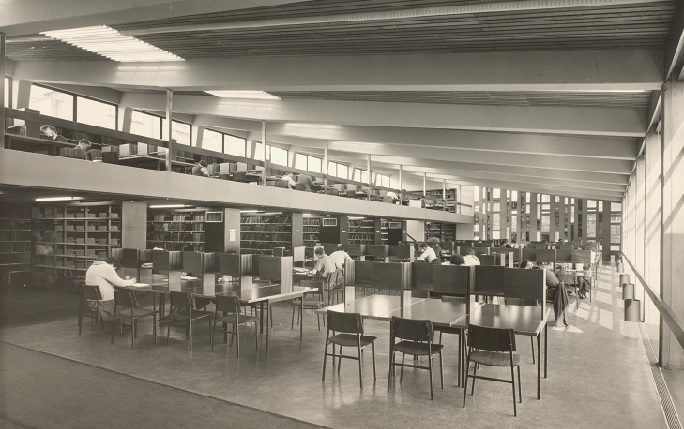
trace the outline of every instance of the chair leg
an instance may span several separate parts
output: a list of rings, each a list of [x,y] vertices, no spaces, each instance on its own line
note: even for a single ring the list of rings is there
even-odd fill
[[[343,349],[343,348],[340,344],[340,348],[338,360],[338,375],[340,372],[342,359]]]
[[[400,376],[400,383],[404,382],[403,381],[404,366],[405,358],[405,353],[402,353],[401,371]]]
[[[99,337],[100,327],[100,317],[99,308],[95,311],[96,329],[96,333],[97,337]]]
[[[292,315],[291,330],[295,329],[294,328],[295,309],[294,301],[293,299],[292,310]]]
[[[215,317],[215,318],[212,330],[212,334],[210,338],[211,349],[212,353],[214,349],[214,341],[215,337],[214,333],[216,328],[216,325],[218,321],[218,317]]]
[[[371,343],[372,347],[372,356],[373,370],[373,374],[374,382],[376,379],[376,370],[375,357],[374,342]]]
[[[114,333],[116,326],[116,316],[114,316],[112,323],[111,343],[112,344],[114,344]]]
[[[431,396],[431,400],[435,399],[434,398],[433,381],[433,373],[432,356],[428,356],[429,364],[430,380]]]
[[[471,389],[471,396],[474,396],[474,390],[476,378],[473,378]],[[475,363],[474,368],[474,376],[477,376],[477,369],[478,371],[479,364]]]
[[[388,392],[390,389],[391,383],[392,377],[393,379],[394,363],[394,353],[390,347],[389,359],[388,376]]]
[[[236,335],[236,354],[238,358],[239,356],[239,350],[240,346],[239,339],[239,323],[236,321],[234,326]]]
[[[466,360],[465,374],[465,378],[463,390],[463,408],[465,408],[466,402],[467,392],[468,376],[470,360],[468,356]]]
[[[81,299],[78,317],[79,335],[81,335],[82,331],[83,318],[84,306],[85,304],[83,299]]]
[[[362,362],[361,349],[358,345],[357,347],[357,351],[358,363],[359,374],[360,388],[362,388]]]
[[[157,340],[157,315],[155,312],[153,315],[153,332],[154,344],[156,348]]]
[[[535,364],[535,356],[534,341],[534,337],[530,337],[531,342],[532,354],[533,364]]]
[[[322,381],[325,381],[326,369],[328,353],[328,341],[326,338],[326,342],[324,352],[324,364],[323,368]]]
[[[511,373],[511,378],[512,388],[513,400],[514,416],[517,416],[517,412],[516,387],[514,372],[514,369],[511,361],[510,371]]]
[[[255,340],[255,349],[258,353],[258,328],[257,323],[258,322],[254,321]]]
[[[442,389],[444,389],[444,383],[443,364],[443,358],[442,351],[439,352],[440,368],[441,386]]]
[[[188,333],[189,345],[189,350],[192,351],[192,320],[188,320],[187,324],[188,328],[187,329]]]
[[[172,314],[169,314],[167,328],[167,333],[166,344],[168,345],[169,343],[170,333],[172,318]]]
[[[136,324],[137,320],[132,317],[134,316],[131,316],[130,320],[131,340],[131,345],[133,350],[135,348],[136,328]]]
[[[518,379],[519,401],[521,404],[523,400],[522,397],[521,383],[520,372],[520,366],[517,366]]]

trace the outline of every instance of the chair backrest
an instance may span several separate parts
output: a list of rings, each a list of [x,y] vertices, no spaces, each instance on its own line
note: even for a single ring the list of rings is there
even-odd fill
[[[497,351],[501,352],[516,351],[514,329],[494,328],[486,327],[470,324],[468,325],[467,346],[475,349],[489,351]]]
[[[363,335],[363,326],[362,319],[359,313],[344,313],[327,310],[327,321],[329,330],[338,333],[346,333],[359,334]]]
[[[317,293],[322,294],[323,292],[323,287],[324,283],[323,280],[300,280],[299,286],[302,287],[306,287],[313,288],[317,289]]]
[[[240,306],[239,297],[235,296],[216,295],[216,313],[221,312],[224,314],[238,314],[240,311]]]
[[[433,325],[431,320],[417,320],[405,319],[397,317],[392,317],[390,328],[390,334],[392,338],[397,338],[415,341],[422,341],[431,342],[433,337]]]
[[[118,307],[131,307],[135,306],[135,302],[133,296],[133,292],[128,290],[116,289],[114,290],[115,305]]]
[[[170,291],[170,298],[171,306],[180,309],[192,309],[192,303],[191,296],[190,292]]]
[[[102,300],[102,296],[98,285],[85,285],[83,288],[83,295],[84,299],[93,301],[97,301]]]

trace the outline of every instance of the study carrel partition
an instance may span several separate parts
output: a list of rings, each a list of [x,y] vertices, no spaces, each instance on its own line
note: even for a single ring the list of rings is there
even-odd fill
[[[282,293],[293,291],[293,256],[280,257],[260,255],[259,262],[259,278],[263,280],[268,280],[273,282],[277,282],[280,284]]]
[[[205,293],[213,293],[216,285],[216,276],[219,271],[219,266],[216,253],[212,252],[205,252],[183,251],[182,261],[183,267],[183,271],[201,279],[202,285]]]
[[[252,277],[255,273],[252,262],[253,262],[253,255],[249,254],[233,254],[223,253],[218,255],[219,271],[221,275],[234,277],[239,279],[240,289],[248,289],[252,287]]]
[[[541,310],[540,317],[544,317],[546,310],[546,270],[541,269],[504,268],[504,298],[515,298],[540,301],[541,305]]]
[[[402,299],[410,299],[410,291],[412,276],[412,266],[410,262],[388,262],[366,261],[356,261],[353,265],[355,269],[355,283],[351,284],[345,284],[345,301],[348,302],[355,300],[355,288],[360,287],[389,290],[394,290],[401,291],[402,295]]]
[[[153,268],[157,273],[162,274],[162,273],[167,274],[169,284],[180,284],[181,280],[182,262],[182,251],[152,250],[152,256]]]
[[[504,266],[491,266],[479,265],[475,267],[474,278],[472,293],[476,295],[495,296],[504,296]]]

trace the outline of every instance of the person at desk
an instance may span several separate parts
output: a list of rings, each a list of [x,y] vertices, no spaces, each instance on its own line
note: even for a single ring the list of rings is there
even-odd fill
[[[208,177],[209,175],[207,167],[207,162],[204,160],[200,160],[196,165],[192,167],[192,169],[191,174],[195,176],[203,176]]]
[[[282,176],[282,180],[286,181],[289,189],[294,189],[296,186],[296,181],[295,181],[292,173],[291,172],[287,172]]]
[[[55,127],[54,127],[50,125],[42,125],[40,128],[40,133],[45,136],[49,139],[55,141],[63,142],[67,142],[68,140],[64,137],[58,134]]]
[[[327,257],[333,260],[337,269],[344,269],[345,262],[347,261],[351,261],[352,259],[348,253],[342,250],[338,250],[332,253]]]
[[[457,254],[453,254],[448,261],[442,262],[442,265],[455,265],[460,266],[464,265],[464,259],[461,255]]]
[[[299,174],[297,178],[297,182],[295,186],[295,189],[304,191],[313,192],[313,180],[311,176],[306,174]]]
[[[119,261],[115,258],[111,257],[107,257],[102,260],[98,260],[93,262],[86,272],[85,277],[85,285],[98,285],[102,298],[99,309],[100,315],[104,321],[109,321],[113,320],[114,314],[114,287],[122,287],[129,286],[136,283],[136,279],[123,279],[116,273],[116,269],[120,267]]]
[[[471,248],[466,251],[466,253],[464,257],[464,265],[468,266],[479,265],[480,265],[480,263],[479,259],[475,254],[475,250]]]
[[[545,270],[546,276],[547,300],[552,301],[555,315],[555,323],[556,327],[560,327],[560,321],[562,320],[565,326],[568,326],[566,319],[566,313],[568,305],[568,297],[564,282],[560,281],[553,271],[547,267],[535,265],[530,261],[524,259],[521,263],[520,267],[524,269],[541,269]]]
[[[439,245],[440,240],[436,237],[431,237],[426,240],[430,244],[434,251],[437,258],[441,261],[443,254],[442,248]]]
[[[399,199],[395,192],[390,191],[389,190],[381,202],[385,203],[398,204]]]
[[[422,243],[418,246],[421,253],[416,259],[417,260],[430,262],[430,263],[434,262],[437,258],[433,248],[426,243]]]

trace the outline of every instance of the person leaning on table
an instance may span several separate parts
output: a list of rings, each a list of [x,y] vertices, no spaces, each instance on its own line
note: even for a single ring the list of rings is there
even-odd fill
[[[435,253],[432,247],[425,243],[421,243],[419,246],[419,249],[421,253],[416,259],[422,261],[426,261],[431,263],[435,261],[437,258]]]
[[[296,190],[300,190],[304,191],[313,192],[313,180],[312,176],[305,174],[299,174],[297,178],[297,182],[295,188]]]
[[[129,280],[121,278],[115,271],[120,265],[118,260],[112,257],[108,257],[101,260],[94,261],[85,273],[85,285],[98,285],[102,297],[99,310],[101,318],[106,321],[112,321],[114,313],[114,287],[123,287],[132,285],[136,282],[135,278]]]
[[[345,261],[351,261],[352,259],[348,253],[342,250],[338,250],[332,253],[327,257],[333,260],[337,269],[344,269]]]
[[[203,176],[208,177],[209,175],[207,168],[207,162],[204,160],[200,160],[192,169],[191,174],[195,176]]]
[[[479,259],[475,254],[475,253],[474,249],[470,248],[471,249],[468,249],[464,257],[464,265],[468,266],[479,265],[480,265],[480,263]]]

